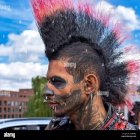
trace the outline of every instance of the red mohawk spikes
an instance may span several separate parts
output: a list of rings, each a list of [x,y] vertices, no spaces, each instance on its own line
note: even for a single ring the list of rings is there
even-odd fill
[[[117,105],[121,103],[124,104],[124,98],[126,95],[126,85],[128,81],[128,71],[130,72],[133,70],[130,67],[132,63],[126,63],[119,61],[121,58],[123,53],[119,47],[126,37],[124,36],[122,27],[118,21],[114,20],[113,16],[110,11],[105,11],[101,5],[96,4],[89,4],[86,0],[82,2],[82,0],[31,0],[32,7],[41,37],[44,42],[45,46],[45,53],[49,60],[53,59],[54,55],[67,47],[71,44],[76,42],[80,42],[82,44],[86,43],[91,47],[93,51],[97,52],[103,64],[102,65],[105,70],[104,82],[102,90],[109,91],[109,97],[103,96],[104,100],[110,102],[115,105]],[[115,100],[118,98],[120,100]]]
[[[31,4],[33,8],[34,13],[37,23],[41,23],[46,16],[49,16],[56,12],[57,10],[61,10],[64,11],[66,9],[71,9],[73,8],[73,4],[72,0],[31,0]]]
[[[31,0],[31,4],[33,9],[33,11],[36,21],[38,25],[42,23],[43,22],[45,17],[48,17],[52,15],[57,11],[68,11],[69,9],[77,11],[79,14],[80,12],[84,13],[89,16],[101,22],[105,26],[113,32],[116,37],[116,38],[120,44],[127,38],[123,33],[122,31],[123,31],[122,27],[120,23],[116,23],[114,22],[112,26],[111,19],[112,18],[109,12],[107,14],[102,8],[100,9],[97,5],[96,7],[96,3],[93,5],[89,4],[89,1],[91,0],[85,0],[83,3],[82,0],[78,0],[78,4],[75,6],[76,1],[72,0]]]
[[[140,60],[135,60],[137,61],[132,60],[134,61],[129,61],[128,64],[128,69],[129,73],[132,73],[140,71]]]

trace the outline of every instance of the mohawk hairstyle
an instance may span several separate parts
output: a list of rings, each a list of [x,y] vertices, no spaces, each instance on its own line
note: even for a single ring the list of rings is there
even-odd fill
[[[55,59],[63,57],[70,58],[70,62],[76,62],[77,66],[75,70],[70,69],[70,67],[68,71],[74,76],[76,82],[82,79],[85,73],[90,73],[94,69],[97,73],[101,82],[100,90],[109,92],[109,97],[102,95],[104,102],[109,102],[115,105],[125,104],[125,97],[127,92],[126,89],[128,71],[127,68],[127,63],[120,62],[119,60],[122,54],[118,48],[121,44],[125,38],[122,35],[120,31],[121,29],[118,25],[111,22],[109,14],[107,15],[103,14],[103,11],[99,11],[96,7],[92,7],[88,4],[83,4],[79,2],[76,7],[73,0],[31,0],[32,5],[35,17],[40,34],[45,45],[45,53],[49,60]],[[77,77],[81,74],[81,76]]]

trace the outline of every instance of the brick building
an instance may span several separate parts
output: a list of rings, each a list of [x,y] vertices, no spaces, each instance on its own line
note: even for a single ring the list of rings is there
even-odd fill
[[[29,100],[29,99],[33,94],[33,90],[31,89],[21,89],[18,91],[14,91],[0,90],[0,118],[19,118],[23,117],[23,113],[27,110],[27,104]]]

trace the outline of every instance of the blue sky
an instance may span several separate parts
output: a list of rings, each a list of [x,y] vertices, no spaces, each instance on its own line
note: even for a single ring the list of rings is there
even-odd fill
[[[30,7],[29,0],[0,0],[0,72],[1,70],[0,77],[0,89],[11,90],[17,90],[20,88],[31,88],[31,83],[30,81],[33,76],[40,75],[45,75],[47,70],[47,60],[44,55],[44,46],[37,31],[33,18],[32,12]],[[118,15],[124,22],[128,28],[128,30],[131,34],[131,39],[129,43],[139,46],[140,42],[140,4],[139,0],[104,0],[104,6],[113,8]]]
[[[19,34],[20,33],[28,27],[32,22],[33,18],[31,12],[31,10],[29,6],[29,1],[27,0],[0,0],[0,25],[3,25],[1,26],[0,27],[0,37],[3,37],[3,33],[5,36],[6,37],[2,39],[1,38],[0,43],[6,43],[8,40],[7,35],[10,33],[15,33]]]
[[[133,9],[138,18],[139,22],[140,25],[140,0],[108,0],[108,2],[109,2],[115,6],[121,5],[122,6]],[[133,32],[131,32],[134,38],[133,37],[133,41],[137,44],[140,44],[140,29],[138,29],[134,30]]]

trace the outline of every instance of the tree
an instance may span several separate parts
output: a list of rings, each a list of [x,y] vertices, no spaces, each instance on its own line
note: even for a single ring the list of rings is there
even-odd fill
[[[44,102],[43,95],[43,90],[47,82],[46,78],[40,76],[36,76],[38,77],[32,78],[32,88],[34,92],[34,95],[30,98],[27,106],[27,111],[24,113],[24,117],[47,117],[52,116],[51,110],[49,109],[48,105]]]

